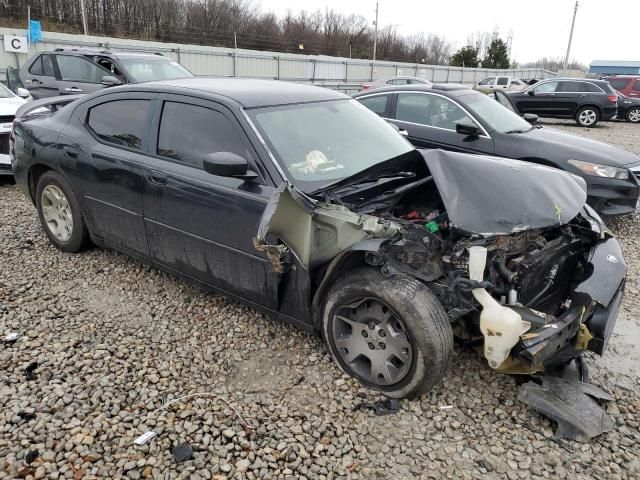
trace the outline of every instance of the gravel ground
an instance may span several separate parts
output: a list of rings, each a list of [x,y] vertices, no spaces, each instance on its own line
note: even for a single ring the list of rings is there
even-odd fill
[[[402,401],[399,414],[379,417],[357,405],[382,398],[337,371],[319,339],[277,322],[220,296],[198,290],[170,276],[109,251],[93,249],[76,256],[54,250],[41,231],[35,211],[14,185],[1,185],[0,194],[0,336],[17,331],[20,336],[13,345],[0,345],[0,478],[305,478],[312,479],[511,478],[632,479],[640,477],[640,403],[638,367],[640,363],[640,326],[635,306],[640,298],[640,221],[637,215],[610,223],[622,240],[630,267],[627,292],[611,346],[604,358],[588,355],[592,381],[616,397],[607,407],[616,424],[616,429],[585,445],[570,441],[554,442],[552,423],[518,401],[515,378],[493,373],[475,351],[457,350],[443,383],[417,401]],[[587,131],[563,122],[553,122],[554,127],[617,143],[639,153],[637,125],[607,124]],[[193,459],[177,464],[172,460],[171,447],[186,441],[194,448]],[[133,445],[134,438],[152,428],[159,435],[144,446]],[[32,380],[28,380],[24,369],[36,362]]]

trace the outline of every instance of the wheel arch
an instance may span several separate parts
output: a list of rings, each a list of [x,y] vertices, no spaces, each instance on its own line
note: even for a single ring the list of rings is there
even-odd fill
[[[314,329],[319,330],[322,316],[323,306],[323,301],[331,285],[346,272],[353,269],[367,264],[366,259],[366,254],[370,252],[377,252],[382,244],[387,239],[372,239],[368,240],[364,240],[355,244],[332,259],[327,266],[319,275],[316,282],[317,287],[313,293],[311,306],[313,325]]]
[[[50,166],[43,163],[35,163],[29,167],[27,178],[29,192],[33,204],[36,205],[36,190],[38,182],[42,175],[48,171],[55,171],[55,169]]]

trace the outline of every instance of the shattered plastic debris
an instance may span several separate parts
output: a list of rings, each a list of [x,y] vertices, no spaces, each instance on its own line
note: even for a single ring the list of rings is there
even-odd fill
[[[35,461],[35,459],[39,456],[39,452],[36,450],[29,450],[25,455],[24,459],[26,464],[29,465]]]
[[[181,463],[192,458],[193,456],[193,448],[187,443],[185,442],[178,445],[173,448],[173,458],[176,463]]]
[[[34,361],[34,362],[30,363],[25,369],[25,371],[26,377],[28,381],[35,380],[36,376],[34,372],[38,366],[38,363]]]
[[[614,428],[614,422],[600,406],[596,400],[610,401],[614,399],[610,394],[593,385],[583,382],[552,377],[545,376],[541,377],[533,377],[541,383],[531,381],[523,385],[517,398],[556,422],[558,426],[555,433],[556,438],[567,438],[586,443],[592,438],[602,433],[610,431]]]
[[[400,404],[398,399],[386,399],[384,400],[380,400],[371,403],[365,402],[360,403],[355,406],[353,410],[373,410],[376,416],[382,416],[394,414],[399,412],[400,408]]]
[[[158,434],[154,431],[151,430],[144,433],[138,437],[134,440],[134,444],[139,445],[143,445],[156,436]]]
[[[12,332],[8,334],[3,338],[3,342],[9,344],[15,343],[19,335],[17,332]]]

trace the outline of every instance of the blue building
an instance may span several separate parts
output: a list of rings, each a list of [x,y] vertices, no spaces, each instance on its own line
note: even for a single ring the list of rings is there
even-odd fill
[[[604,75],[640,75],[640,61],[624,61],[602,60],[595,60],[590,65],[588,73],[601,76]]]

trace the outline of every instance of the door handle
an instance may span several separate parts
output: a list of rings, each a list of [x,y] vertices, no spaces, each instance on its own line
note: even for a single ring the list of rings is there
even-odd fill
[[[79,88],[74,86],[75,87],[68,87],[64,89],[65,91],[75,93],[81,93],[84,91],[80,89]]]
[[[159,185],[166,185],[167,181],[167,177],[164,173],[156,171],[151,171],[149,174],[149,181],[154,184]]]
[[[64,155],[66,158],[70,158],[77,159],[78,157],[78,150],[74,148],[70,147],[63,147]]]

